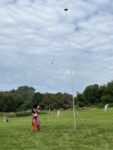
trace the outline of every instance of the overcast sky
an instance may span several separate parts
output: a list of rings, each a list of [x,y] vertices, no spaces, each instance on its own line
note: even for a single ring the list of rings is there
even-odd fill
[[[74,92],[78,91],[82,92],[87,85],[96,83],[100,85],[107,83],[109,81],[113,80],[113,0],[0,0],[0,90],[10,90],[18,87],[22,85],[26,85],[34,87],[37,91],[44,92],[66,92],[71,93],[71,69],[72,71],[72,76],[74,84]],[[68,11],[64,11],[64,8],[68,8]]]

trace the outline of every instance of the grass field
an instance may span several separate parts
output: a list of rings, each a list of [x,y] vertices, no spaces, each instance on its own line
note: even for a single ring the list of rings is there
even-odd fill
[[[52,112],[52,113],[49,118],[47,114],[40,115],[41,125],[41,130],[38,132],[31,132],[31,117],[26,117],[10,118],[10,119],[9,123],[7,123],[3,122],[3,118],[0,118],[0,150],[113,150],[113,109],[109,109],[108,112],[105,112],[101,109],[86,109],[84,110],[80,110],[76,112],[76,114],[77,130],[74,130],[73,125],[73,115],[71,110],[66,111],[62,111],[62,115],[61,118],[57,119],[56,116],[56,112]]]

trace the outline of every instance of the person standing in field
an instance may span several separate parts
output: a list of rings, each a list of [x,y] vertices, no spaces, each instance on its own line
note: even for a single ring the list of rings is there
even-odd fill
[[[3,118],[4,122],[7,122],[8,124],[9,120],[8,117],[5,113]]]
[[[57,113],[57,118],[61,117],[60,116],[60,110],[58,110]]]
[[[32,131],[39,131],[40,129],[40,122],[38,114],[40,111],[40,107],[35,105],[32,110]]]
[[[106,112],[108,108],[109,104],[106,104],[104,107],[104,111]]]
[[[48,111],[48,115],[49,117],[51,113],[51,109],[49,107]]]

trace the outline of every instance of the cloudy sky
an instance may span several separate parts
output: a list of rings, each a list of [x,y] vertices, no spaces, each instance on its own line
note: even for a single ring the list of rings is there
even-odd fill
[[[71,71],[72,73],[73,83],[74,87],[74,91],[82,92],[87,85],[96,83],[100,85],[107,83],[109,81],[113,80],[113,0],[0,0],[0,90],[10,90],[19,86],[24,85],[33,86],[37,91],[44,92],[58,92],[58,91],[71,93]],[[64,11],[64,8],[68,8],[68,11]]]

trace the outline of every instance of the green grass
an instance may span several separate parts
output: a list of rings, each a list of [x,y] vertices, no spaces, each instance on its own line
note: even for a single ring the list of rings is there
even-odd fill
[[[48,118],[48,114],[40,115],[41,125],[41,130],[38,132],[31,132],[31,117],[10,118],[9,123],[7,123],[3,122],[3,118],[0,118],[0,150],[6,150],[4,149],[11,150],[113,150],[113,109],[109,109],[108,112],[105,112],[101,109],[87,109],[83,110],[80,110],[76,112],[76,114],[77,130],[74,130],[73,125],[73,114],[71,110],[69,111],[62,111],[62,115],[61,118],[57,119],[56,116],[56,112],[52,112],[52,113]]]

